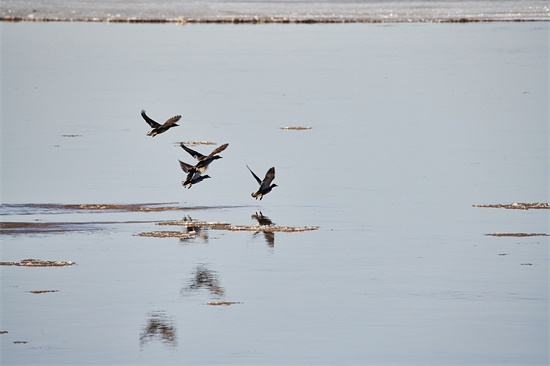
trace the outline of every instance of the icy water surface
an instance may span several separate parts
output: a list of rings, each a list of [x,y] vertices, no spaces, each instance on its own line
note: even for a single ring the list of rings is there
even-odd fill
[[[18,265],[2,265],[1,364],[263,364],[534,364],[548,364],[548,236],[548,209],[523,206],[519,203],[548,201],[548,24],[535,22],[478,24],[220,25],[133,25],[94,23],[2,23],[2,152],[1,261]],[[225,142],[230,144],[210,166],[207,179],[187,190],[180,183],[185,177],[177,160],[191,163],[193,158],[178,146],[180,142],[211,142],[189,146],[205,155]],[[275,189],[258,202],[249,195],[259,187],[245,165],[262,177],[271,166],[276,167]],[[151,139],[140,110],[161,121],[181,113],[180,125]],[[51,267],[25,265],[32,259],[70,264]],[[262,230],[258,225],[316,229],[303,231]],[[139,236],[154,231],[173,232],[165,237]],[[536,234],[525,236],[490,236],[497,233]],[[230,230],[226,224],[253,230]],[[180,225],[156,225],[176,221]]]
[[[486,0],[308,0],[293,1],[249,0],[157,0],[153,2],[148,0],[124,0],[110,1],[104,0],[86,1],[64,0],[3,0],[0,4],[0,20],[37,21],[44,20],[80,21],[139,22],[210,22],[263,23],[270,22],[279,23],[354,22],[453,22],[550,20],[550,7],[547,0],[502,0],[498,1]]]

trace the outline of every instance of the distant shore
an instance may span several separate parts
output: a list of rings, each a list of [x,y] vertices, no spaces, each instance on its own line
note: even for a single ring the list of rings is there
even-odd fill
[[[98,1],[91,4],[73,1],[52,0],[46,3],[27,0],[4,0],[0,5],[0,20],[5,22],[32,21],[99,22],[132,23],[247,23],[251,24],[264,23],[383,23],[428,22],[440,23],[550,21],[550,10],[547,2],[542,0],[512,1],[493,2],[486,0],[460,1],[385,1],[375,0],[363,2],[330,0],[322,1],[303,0],[298,2],[292,1],[273,2],[257,0],[243,1],[233,1],[211,0],[201,2],[188,0],[181,1],[163,0],[153,3],[136,0],[120,2]]]

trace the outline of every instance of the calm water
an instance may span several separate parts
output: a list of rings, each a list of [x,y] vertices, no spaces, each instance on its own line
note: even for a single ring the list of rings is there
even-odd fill
[[[273,364],[548,364],[548,237],[490,237],[488,233],[548,233],[548,210],[473,209],[479,203],[548,202],[548,23],[332,25],[137,25],[77,23],[2,23],[2,222],[59,223],[62,232],[2,234],[2,262],[30,258],[77,262],[76,266],[55,268],[2,267],[1,344],[2,364],[153,364]],[[138,237],[139,232],[186,228],[157,226],[154,222],[185,218],[252,226],[259,211],[278,225],[320,226],[316,231],[267,235],[202,228],[195,239]],[[193,161],[176,143],[180,141],[209,141],[230,144],[208,171],[212,178],[184,191],[178,160]],[[183,208],[179,211],[76,210],[66,204],[132,204],[162,203]],[[154,138],[146,136],[149,128],[138,114],[142,108],[159,121],[181,113],[180,126]],[[245,164],[262,176],[275,165],[277,188],[260,202],[249,196],[258,187]],[[309,131],[285,131],[282,126],[311,126]],[[199,145],[192,148],[208,154],[216,145]],[[228,306],[207,305],[217,301],[238,302]],[[36,290],[59,290],[51,293],[33,294]]]

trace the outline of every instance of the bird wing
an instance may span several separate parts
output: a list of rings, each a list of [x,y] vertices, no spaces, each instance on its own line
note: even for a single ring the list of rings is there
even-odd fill
[[[261,183],[261,185],[260,189],[264,189],[268,188],[271,184],[271,183],[275,178],[275,168],[273,167],[271,167],[267,172],[264,179]]]
[[[180,143],[180,146],[187,152],[196,159],[198,160],[204,157],[205,156],[196,151],[188,147],[187,147],[182,143]]]
[[[209,157],[211,157],[223,151],[228,147],[228,143],[227,143],[218,147],[211,152],[208,156]]]
[[[198,162],[196,166],[200,173],[204,173],[207,169],[210,164],[214,159],[213,157],[209,156],[207,157],[205,157]]]
[[[202,175],[198,172],[196,172],[192,178],[193,183],[194,182],[198,182],[202,181],[205,177],[207,177],[206,175]]]
[[[208,156],[202,156],[198,158],[199,162],[197,163],[196,168],[199,169],[200,173],[204,173],[207,169],[210,163],[216,159],[221,157],[222,156],[217,156],[216,154],[223,151],[228,145],[229,144],[225,144],[221,146],[212,151]]]
[[[142,118],[149,124],[151,128],[157,128],[161,126],[159,123],[153,120],[149,117],[146,114],[145,110],[142,110],[141,113]]]
[[[247,166],[249,165],[246,165],[249,170],[258,183],[259,184],[261,185],[262,183],[261,179]]]
[[[162,126],[163,127],[168,127],[175,124],[176,122],[180,120],[181,116],[180,115],[176,115],[167,120]]]
[[[189,183],[193,183],[197,181],[201,176],[201,175],[198,171],[194,170],[191,170],[188,174],[185,182]]]
[[[191,165],[186,163],[179,160],[178,160],[180,164],[181,169],[186,173],[188,173],[195,168],[195,167]]]

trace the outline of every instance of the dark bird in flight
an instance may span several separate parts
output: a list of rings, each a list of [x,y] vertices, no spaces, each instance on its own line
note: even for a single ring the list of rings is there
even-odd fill
[[[223,158],[217,154],[223,151],[228,147],[228,143],[222,145],[213,150],[209,155],[205,156],[194,150],[186,146],[182,143],[179,143],[181,147],[199,162],[194,166],[195,170],[202,174],[205,172],[212,161]]]
[[[189,189],[195,184],[199,183],[205,179],[212,178],[208,175],[202,175],[196,168],[196,167],[181,161],[179,161],[181,169],[187,174],[186,179],[181,182],[182,186]]]
[[[180,120],[181,116],[179,115],[169,118],[165,123],[161,125],[161,124],[155,121],[146,115],[145,110],[141,110],[141,115],[145,121],[149,124],[152,129],[146,134],[153,137],[159,134],[164,132],[173,127],[180,126],[175,123]]]
[[[250,195],[258,200],[258,196],[262,201],[263,196],[267,194],[275,187],[277,187],[277,184],[271,184],[275,177],[275,168],[271,167],[267,172],[263,180],[263,181],[250,169],[247,164],[247,167],[254,177],[260,186],[259,190]]]

